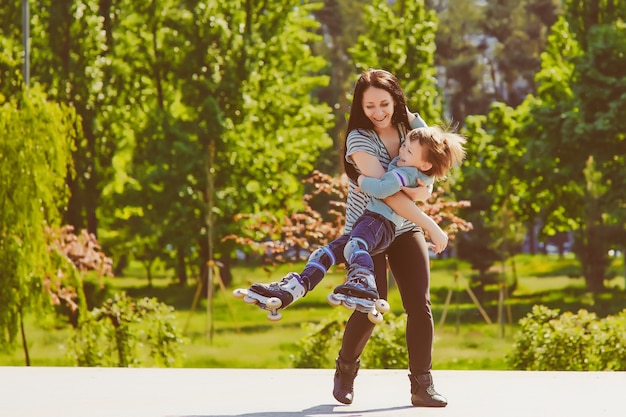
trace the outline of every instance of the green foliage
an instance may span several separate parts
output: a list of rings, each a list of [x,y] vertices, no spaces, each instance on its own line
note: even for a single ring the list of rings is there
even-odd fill
[[[385,316],[384,325],[376,326],[365,350],[361,358],[363,365],[369,368],[386,369],[406,369],[408,365],[408,355],[405,338],[406,328],[406,313],[398,316],[388,312]],[[294,368],[325,368],[332,367],[332,354],[339,351],[345,323],[339,318],[327,318],[321,322],[306,325],[309,331],[297,344],[297,354],[292,357]]]
[[[0,36],[0,104],[3,104],[8,98],[20,93],[23,87],[23,80],[20,66],[21,62],[21,56],[22,52],[18,42],[11,39]]]
[[[623,330],[626,326],[626,309],[617,315],[599,319],[596,314],[580,308],[579,313],[565,312],[559,315],[559,310],[553,310],[541,305],[535,305],[530,313],[520,321],[520,329],[517,335],[513,352],[507,356],[507,360],[512,369],[528,370],[589,371],[626,370],[626,334]]]
[[[511,256],[523,238],[519,231],[530,216],[525,202],[531,199],[525,197],[528,193],[526,181],[522,180],[526,175],[523,157],[525,146],[519,139],[518,131],[520,127],[520,111],[501,103],[493,103],[487,116],[471,116],[467,118],[465,133],[470,139],[467,145],[467,158],[461,170],[462,179],[457,193],[458,197],[471,200],[471,206],[462,212],[474,226],[474,232],[462,235],[459,244],[459,256],[469,261],[482,277],[495,261]]]
[[[307,335],[298,342],[297,347],[296,354],[292,356],[293,366],[296,368],[326,368],[331,367],[332,362],[329,358],[329,352],[337,352],[344,326],[339,320],[334,318],[324,320],[319,323],[309,323],[304,326],[308,329]]]
[[[229,82],[241,86],[236,90],[227,91],[230,105],[222,104],[224,119],[223,151],[218,150],[217,159],[223,162],[216,173],[229,172],[228,177],[222,176],[223,180],[216,183],[220,209],[228,219],[238,213],[253,213],[263,209],[282,215],[284,210],[300,206],[299,201],[293,201],[293,196],[303,193],[300,178],[313,170],[320,150],[330,147],[332,142],[327,133],[332,123],[332,112],[328,105],[316,102],[310,92],[329,83],[328,77],[317,75],[327,63],[322,57],[313,55],[308,44],[321,40],[315,32],[320,26],[311,15],[322,3],[304,3],[284,0],[271,7],[256,6],[253,10],[242,10],[235,13],[229,24],[232,28],[245,26],[247,31],[241,40],[244,56],[235,58],[240,71],[226,72],[229,68],[223,67],[224,75]],[[233,30],[233,39],[238,39]]]
[[[555,22],[547,39],[546,49],[541,55],[541,69],[536,75],[537,97],[529,96],[515,110],[501,103],[493,103],[488,116],[471,116],[467,118],[467,131],[470,138],[467,162],[463,170],[462,191],[472,200],[470,221],[474,224],[477,239],[483,245],[467,244],[467,252],[461,248],[459,254],[473,256],[479,269],[488,266],[485,248],[499,249],[501,259],[503,250],[512,254],[519,242],[509,238],[526,228],[531,234],[531,241],[535,241],[534,230],[538,222],[542,227],[537,238],[541,241],[558,232],[575,230],[575,249],[590,291],[601,291],[606,275],[606,255],[611,245],[622,245],[626,235],[622,226],[624,199],[620,190],[626,185],[624,170],[626,166],[623,113],[626,90],[624,64],[626,31],[620,17],[624,9],[624,2],[595,2],[594,6],[587,7],[581,2],[566,2],[567,14]],[[502,38],[507,37],[510,28],[498,20],[492,29]]]
[[[486,82],[483,75],[489,69],[481,58],[483,44],[477,44],[475,38],[482,30],[481,26],[485,20],[484,13],[485,6],[479,6],[475,0],[457,0],[453,3],[448,2],[438,14],[439,23],[436,36],[437,49],[435,57],[437,66],[445,66],[445,73],[438,73],[437,78],[441,81],[446,83],[445,93],[447,97],[446,106],[449,111],[451,119],[462,123],[469,111],[473,114],[486,114],[495,93],[495,88]]]
[[[116,142],[108,130],[112,123],[107,118],[107,108],[118,94],[107,88],[112,77],[104,73],[110,64],[107,54],[107,32],[104,24],[111,18],[105,5],[100,11],[101,2],[96,0],[57,1],[38,0],[30,2],[31,81],[42,85],[52,101],[71,106],[80,117],[77,123],[84,134],[74,137],[73,164],[77,175],[66,181],[71,195],[64,213],[64,223],[73,225],[78,229],[87,228],[92,234],[97,232],[96,210],[104,183],[110,180],[109,169]]]
[[[180,331],[176,326],[172,308],[154,298],[146,298],[134,300],[119,292],[112,298],[107,300],[101,307],[93,309],[87,318],[82,321],[72,337],[69,350],[72,358],[77,366],[113,366],[124,367],[145,365],[140,349],[145,343],[149,348],[148,356],[152,359],[152,365],[170,367],[176,365],[180,357],[181,346],[183,341]]]
[[[367,346],[362,355],[362,362],[367,368],[378,369],[408,369],[408,351],[406,345],[406,325],[407,317],[404,313],[397,316],[391,313],[385,315],[385,320],[384,325],[376,326]]]
[[[415,1],[398,1],[391,5],[386,0],[376,0],[366,6],[364,18],[367,29],[366,33],[360,35],[356,45],[349,50],[358,70],[378,68],[387,70],[397,76],[406,96],[409,109],[419,112],[429,124],[440,123],[443,117],[442,100],[435,78],[436,70],[434,59],[436,47],[435,38],[438,22],[436,12],[427,9],[423,0]]]
[[[623,223],[623,194],[619,191],[626,183],[623,173],[626,166],[623,113],[626,92],[624,61],[626,57],[624,50],[626,30],[619,16],[624,10],[624,1],[587,7],[581,2],[566,2],[566,17],[556,22],[542,58],[542,70],[537,74],[538,92],[536,99],[529,97],[525,125],[521,132],[528,147],[527,166],[535,179],[529,182],[533,210],[540,215],[545,226],[542,232],[549,235],[557,231],[574,230],[576,234],[575,251],[581,261],[584,276],[591,291],[601,291],[606,269],[606,255],[611,245],[624,241],[624,230],[615,228],[615,224]],[[620,12],[607,13],[619,3]]]
[[[113,230],[109,241],[120,254],[132,250],[147,266],[157,257],[177,267],[181,283],[186,266],[191,264],[202,270],[210,249],[218,256],[229,256],[232,244],[222,242],[221,237],[240,230],[233,220],[239,213],[255,213],[263,209],[280,217],[286,210],[300,205],[300,200],[293,197],[302,193],[301,178],[312,171],[320,151],[332,145],[327,132],[331,125],[331,108],[314,100],[313,91],[328,84],[328,77],[318,75],[326,61],[313,54],[309,45],[322,39],[315,33],[320,26],[311,15],[322,3],[285,0],[272,2],[214,1],[190,1],[182,7],[178,1],[162,0],[150,3],[124,1],[117,4],[110,28],[114,41],[109,54],[115,79],[119,81],[119,105],[129,109],[127,114],[119,113],[117,134],[120,141],[119,165],[120,173],[116,186],[107,190],[112,198],[107,202],[120,220],[106,219]],[[214,239],[208,243],[209,229]]]
[[[45,296],[44,279],[51,270],[51,254],[48,249],[46,226],[59,224],[60,214],[67,201],[66,178],[72,172],[70,156],[72,139],[78,135],[75,129],[76,115],[72,109],[48,101],[45,95],[38,88],[33,87],[0,104],[0,306],[0,347],[5,347],[13,341],[16,335],[18,321],[23,313],[31,307],[36,311],[50,304],[50,299]]]

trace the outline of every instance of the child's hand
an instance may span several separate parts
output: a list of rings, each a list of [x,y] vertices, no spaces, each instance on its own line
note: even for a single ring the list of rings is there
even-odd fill
[[[361,174],[357,179],[357,184],[356,190],[357,192],[361,192],[361,184],[364,178],[364,175]]]

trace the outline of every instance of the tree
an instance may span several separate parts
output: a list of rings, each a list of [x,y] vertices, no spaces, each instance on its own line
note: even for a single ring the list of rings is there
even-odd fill
[[[607,229],[619,219],[619,213],[623,208],[623,197],[619,190],[624,184],[624,102],[626,95],[624,56],[624,42],[626,31],[619,17],[607,12],[624,12],[624,2],[611,3],[601,7],[596,1],[590,9],[578,2],[573,2],[566,5],[568,19],[572,19],[572,26],[564,18],[554,26],[547,53],[542,56],[543,66],[538,76],[539,89],[531,110],[531,117],[526,132],[533,170],[544,181],[533,183],[532,190],[539,200],[545,225],[544,231],[549,234],[569,228],[576,231],[575,251],[580,261],[589,290],[595,292],[602,290],[607,261],[607,253],[611,243],[607,238]],[[597,188],[598,184],[612,184],[608,189]],[[611,22],[609,15],[616,18]]]
[[[524,202],[528,193],[526,183],[522,179],[526,178],[523,156],[526,149],[517,134],[519,127],[519,111],[507,106],[503,103],[493,103],[487,116],[468,116],[466,123],[466,135],[473,139],[468,141],[466,161],[461,171],[462,179],[457,194],[471,201],[471,207],[463,212],[473,224],[475,232],[464,236],[459,245],[459,256],[469,260],[479,273],[478,281],[485,281],[487,272],[496,260],[504,260],[514,254],[520,244],[517,230],[522,229]]]
[[[550,27],[560,13],[560,0],[523,0],[519,1],[503,0],[486,1],[468,0],[434,1],[440,23],[437,32],[437,42],[436,63],[438,67],[437,77],[447,99],[447,111],[454,120],[463,122],[468,115],[487,114],[491,103],[497,100],[516,107],[526,95],[535,91],[534,76],[539,67],[539,55],[545,47],[546,36]]]
[[[187,269],[191,264],[205,279],[210,251],[227,259],[233,247],[231,242],[221,243],[221,237],[237,230],[234,215],[265,210],[279,215],[300,202],[292,197],[302,193],[300,178],[312,171],[320,151],[332,145],[327,133],[331,120],[331,108],[314,100],[312,91],[327,84],[329,78],[317,75],[326,63],[322,58],[314,56],[309,45],[320,38],[315,33],[318,27],[311,15],[321,4],[287,0],[270,4],[238,1],[191,1],[182,9],[177,1],[163,0],[147,4],[132,2],[121,2],[111,31],[118,34],[112,48],[128,105],[134,104],[133,119],[128,122],[135,134],[129,140],[132,156],[127,167],[128,176],[116,199],[119,203],[117,212],[126,222],[113,225],[120,236],[138,237],[149,253],[158,253],[159,247],[174,254],[171,265],[177,268],[179,279],[184,283]],[[211,231],[215,239],[207,238]]]
[[[52,303],[45,290],[44,279],[50,271],[52,261],[45,227],[59,225],[68,196],[64,180],[72,173],[71,156],[72,143],[81,133],[77,128],[81,123],[73,109],[49,101],[36,85],[8,98],[0,97],[0,189],[0,306],[0,348],[5,348],[13,343],[20,330],[27,366],[29,362],[28,348],[23,323],[26,312],[41,313]]]
[[[434,11],[426,9],[424,0],[414,1],[402,0],[395,2],[392,7],[385,0],[374,0],[371,5],[366,6],[364,19],[366,23],[367,31],[359,36],[357,44],[349,50],[358,70],[362,71],[371,68],[385,69],[398,77],[406,96],[409,109],[419,112],[426,122],[430,124],[441,122],[443,117],[442,98],[436,82],[434,61],[435,47],[435,36],[437,29],[437,17]]]
[[[497,39],[498,43],[490,52],[493,56],[497,80],[495,80],[497,99],[515,107],[522,102],[526,95],[535,91],[534,76],[540,66],[539,55],[545,46],[545,41],[548,29],[556,19],[559,12],[558,6],[559,0],[488,0],[485,9],[485,18],[483,24],[483,33],[488,36]]]
[[[310,252],[342,236],[345,222],[345,203],[348,191],[348,179],[346,175],[335,177],[315,171],[305,182],[313,184],[312,192],[304,196],[305,209],[299,212],[295,212],[281,219],[262,213],[249,216],[238,216],[244,226],[242,235],[232,235],[225,238],[236,242],[262,255],[265,262],[269,264],[282,263],[289,259],[289,251],[295,249],[295,259],[300,261],[298,250],[304,249]],[[454,202],[445,197],[446,190],[442,187],[438,187],[427,202],[421,204],[421,208],[439,224],[453,241],[460,232],[466,232],[472,229],[472,224],[457,215],[458,210],[469,205],[467,201]],[[317,205],[326,208],[320,212],[311,207],[311,202],[317,200]]]
[[[105,7],[111,2],[96,0],[31,0],[31,25],[32,63],[31,79],[45,87],[51,100],[73,107],[80,118],[82,134],[73,147],[73,162],[77,175],[67,178],[70,195],[68,206],[64,213],[65,223],[73,225],[77,230],[84,228],[97,235],[98,227],[97,208],[99,207],[101,194],[110,177],[111,158],[116,144],[115,138],[109,132],[106,117],[106,107],[112,96],[106,88],[108,80],[104,71],[108,65],[106,35],[104,24],[106,13],[101,13],[100,6]]]
[[[330,77],[328,86],[318,88],[315,93],[319,100],[326,103],[333,109],[334,121],[328,132],[334,142],[334,146],[322,151],[315,168],[322,172],[337,175],[341,173],[341,151],[347,122],[344,115],[349,112],[349,101],[347,92],[353,85],[353,63],[347,49],[355,44],[358,34],[363,32],[364,25],[362,17],[363,1],[355,0],[325,0],[324,7],[314,12],[314,16],[321,23],[318,31],[322,36],[318,41],[312,44],[313,50],[317,55],[324,56],[328,61],[321,73]]]
[[[467,115],[486,114],[490,103],[495,99],[496,87],[492,78],[487,74],[494,74],[491,53],[489,40],[481,31],[485,13],[485,7],[477,4],[475,0],[458,0],[441,6],[437,14],[439,21],[436,39],[437,48],[435,56],[435,61],[438,68],[437,78],[446,97],[447,112],[453,120],[463,123]]]

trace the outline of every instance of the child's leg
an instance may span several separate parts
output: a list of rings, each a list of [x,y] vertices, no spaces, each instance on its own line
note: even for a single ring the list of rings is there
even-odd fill
[[[345,262],[343,255],[343,248],[347,239],[347,234],[337,239],[326,246],[319,248],[312,253],[309,258],[301,275],[294,272],[289,273],[280,281],[267,284],[257,283],[250,286],[249,290],[265,297],[274,297],[279,298],[282,302],[281,308],[284,308],[306,295],[306,293],[319,284],[330,267],[337,262],[341,263]]]
[[[348,271],[347,282],[335,288],[334,292],[354,297],[363,298],[378,299],[379,295],[376,286],[373,261],[369,251],[369,247],[368,242],[358,237],[352,237],[345,246],[344,255],[346,260],[349,265]]]
[[[334,292],[359,298],[378,299],[379,295],[376,286],[372,256],[385,250],[393,239],[395,232],[395,225],[379,214],[368,212],[358,220],[344,249],[344,256],[349,266],[348,278],[345,284],[335,288]]]
[[[301,275],[308,285],[309,292],[321,282],[329,268],[335,264],[345,263],[346,261],[344,257],[344,246],[349,237],[348,235],[344,235],[326,246],[316,249],[310,256]]]
[[[292,272],[290,272],[278,282],[273,282],[268,284],[258,283],[252,284],[249,289],[249,291],[268,298],[273,297],[280,299],[282,303],[281,305],[281,309],[285,308],[298,299],[303,297],[307,291],[306,284],[299,274]]]

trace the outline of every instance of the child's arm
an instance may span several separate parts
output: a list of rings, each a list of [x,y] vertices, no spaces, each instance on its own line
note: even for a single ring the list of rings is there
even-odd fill
[[[423,127],[427,127],[427,125],[425,121],[424,121],[419,113],[413,113],[406,107],[407,116],[408,118],[409,124],[412,130],[413,129]]]
[[[378,178],[367,177],[363,175],[360,175],[357,180],[362,192],[379,199],[383,199],[392,195],[400,191],[402,186],[407,186],[408,179],[398,170],[393,170],[385,173],[382,177]]]

